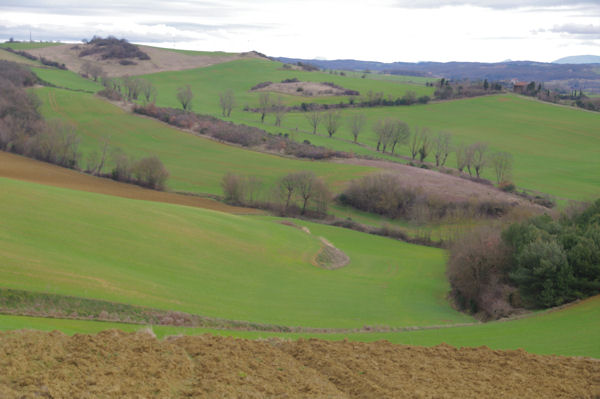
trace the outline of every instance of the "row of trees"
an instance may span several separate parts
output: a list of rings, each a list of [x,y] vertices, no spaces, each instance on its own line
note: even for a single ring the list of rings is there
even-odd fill
[[[274,210],[284,215],[296,215],[316,217],[323,217],[327,215],[327,210],[331,195],[325,183],[311,172],[307,171],[301,171],[288,174],[278,179],[274,186],[268,187],[258,178],[251,176],[243,176],[231,173],[226,174],[222,180],[222,184],[225,200],[233,204]]]
[[[547,308],[600,293],[600,206],[600,199],[594,203],[585,207],[569,208],[556,219],[547,215],[539,216],[514,224],[503,230],[497,227],[480,228],[455,241],[451,247],[447,272],[452,288],[452,294],[459,306],[474,313],[479,313],[485,318],[507,317],[514,308],[522,307],[535,308]]]

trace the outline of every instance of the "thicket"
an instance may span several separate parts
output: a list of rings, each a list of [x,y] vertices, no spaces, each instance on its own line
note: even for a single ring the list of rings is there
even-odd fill
[[[288,174],[280,178],[275,185],[267,186],[260,179],[253,176],[243,176],[231,173],[226,174],[221,181],[225,200],[232,204],[253,207],[273,211],[283,216],[304,216],[314,218],[326,218],[331,195],[325,183],[311,172],[302,171]]]
[[[339,203],[350,206],[363,211],[382,215],[394,219],[402,219],[422,223],[442,220],[448,218],[483,217],[497,217],[506,213],[511,208],[510,204],[498,201],[461,202],[447,201],[442,198],[428,194],[417,188],[404,184],[399,177],[392,174],[383,173],[368,176],[352,181],[348,187],[336,198]]]
[[[513,307],[548,308],[600,293],[600,199],[585,208],[569,208],[557,218],[544,215],[513,224],[502,231],[498,228],[473,232],[452,244],[448,266],[448,276],[453,289],[452,294],[459,306],[475,313],[479,312],[490,317],[505,316]]]
[[[102,60],[111,59],[117,59],[136,58],[140,60],[148,60],[151,58],[137,46],[130,43],[125,39],[118,39],[112,35],[105,38],[94,36],[87,44],[83,50],[79,53],[79,57],[98,54]]]
[[[144,106],[138,105],[134,107],[134,112],[152,117],[181,128],[192,130],[200,134],[206,135],[218,140],[251,148],[263,148],[267,150],[302,158],[317,159],[326,159],[336,157],[350,158],[350,154],[313,145],[308,142],[299,143],[291,139],[287,135],[275,135],[258,128],[236,124],[210,116],[188,112],[178,109],[157,107],[151,103]]]

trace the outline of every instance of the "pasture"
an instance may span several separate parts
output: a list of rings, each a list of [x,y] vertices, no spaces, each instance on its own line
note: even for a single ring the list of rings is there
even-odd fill
[[[444,276],[445,253],[439,249],[417,246],[343,229],[303,222],[312,233],[278,223],[280,219],[261,216],[241,216],[170,204],[133,200],[0,178],[4,201],[0,216],[3,222],[0,273],[3,287],[100,299],[229,319],[291,326],[356,328],[366,325],[419,326],[469,322],[472,318],[451,308],[445,297],[449,287]],[[313,260],[322,245],[318,237],[323,237],[349,256],[350,264],[338,270],[325,270],[313,265]]]

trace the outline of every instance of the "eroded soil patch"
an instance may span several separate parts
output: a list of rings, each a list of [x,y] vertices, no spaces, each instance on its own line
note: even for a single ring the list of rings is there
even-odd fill
[[[256,341],[212,336],[176,337],[160,341],[148,333],[128,333],[112,330],[93,335],[76,335],[72,337],[56,332],[13,331],[0,333],[0,398],[40,397],[67,398],[165,397],[314,398],[497,398],[516,397],[539,398],[593,398],[600,393],[600,360],[533,355],[522,351],[495,351],[485,348],[458,349],[445,345],[430,348],[396,345],[383,341],[371,343],[330,342],[313,339],[294,341],[271,340]]]

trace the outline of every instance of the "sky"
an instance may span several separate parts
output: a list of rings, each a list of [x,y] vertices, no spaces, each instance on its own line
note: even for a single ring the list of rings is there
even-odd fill
[[[254,50],[275,57],[335,59],[354,59],[387,62],[450,61],[497,62],[507,60],[528,60],[548,62],[570,55],[600,55],[600,0],[323,0],[319,1],[309,0],[180,0],[170,1],[148,0],[106,0],[98,1],[60,0],[49,1],[31,0],[0,0],[0,40],[29,40],[30,31],[33,40],[76,42],[98,36],[112,35],[136,43],[165,47],[197,50],[239,52]]]

